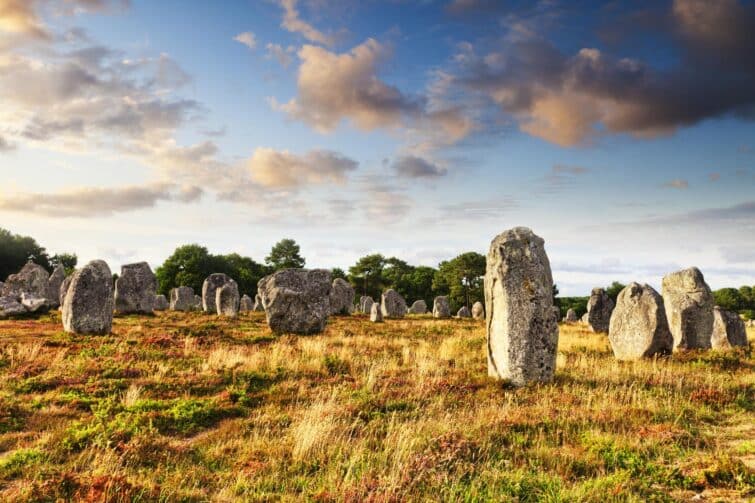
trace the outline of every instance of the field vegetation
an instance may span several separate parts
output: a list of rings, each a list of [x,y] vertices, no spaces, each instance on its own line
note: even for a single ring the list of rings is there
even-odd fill
[[[605,335],[593,334],[576,325],[562,326],[556,379],[552,384],[515,389],[486,378],[484,322],[469,320],[436,320],[420,316],[373,325],[363,316],[332,318],[324,335],[305,337],[272,335],[261,313],[244,313],[236,321],[198,313],[165,313],[150,317],[117,317],[110,337],[63,334],[57,312],[36,320],[0,321],[0,501],[440,501],[686,501],[700,493],[709,501],[746,501],[755,497],[755,361],[748,350],[678,354],[666,359],[621,364],[613,359]]]

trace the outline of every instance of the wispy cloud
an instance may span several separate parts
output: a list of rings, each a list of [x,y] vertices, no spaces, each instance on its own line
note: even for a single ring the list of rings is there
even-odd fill
[[[233,40],[245,46],[251,50],[253,50],[256,48],[257,42],[255,34],[251,32],[247,31],[239,34],[234,37]]]
[[[663,184],[662,187],[667,188],[673,189],[684,190],[689,188],[689,182],[685,179],[673,179]]]
[[[303,20],[297,7],[298,0],[280,0],[280,4],[284,11],[284,15],[281,27],[292,33],[299,33],[307,40],[327,46],[332,46],[335,42],[335,37],[330,34],[326,34],[318,30],[309,23]]]

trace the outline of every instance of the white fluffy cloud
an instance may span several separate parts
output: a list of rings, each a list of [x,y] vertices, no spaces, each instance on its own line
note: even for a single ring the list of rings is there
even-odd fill
[[[239,34],[235,36],[233,40],[247,47],[251,50],[255,50],[257,42],[255,34],[247,31]]]
[[[248,166],[252,179],[261,186],[277,189],[297,188],[302,186],[329,183],[344,184],[349,172],[356,170],[358,166],[357,162],[333,151],[314,150],[302,155],[296,155],[285,150],[279,151],[268,148],[257,148],[248,162]]]

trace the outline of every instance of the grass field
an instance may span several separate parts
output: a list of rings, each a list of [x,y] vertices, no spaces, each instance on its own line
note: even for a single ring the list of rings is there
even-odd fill
[[[555,383],[515,390],[486,378],[483,322],[413,317],[377,325],[360,316],[332,319],[324,335],[309,337],[273,336],[260,313],[243,314],[238,320],[171,312],[149,317],[117,317],[111,337],[83,337],[63,333],[57,312],[38,320],[0,321],[0,501],[296,501],[687,501],[701,491],[706,501],[747,501],[755,497],[755,360],[747,351],[691,353],[656,361],[620,363],[613,359],[605,336],[592,334],[577,326],[562,326]]]

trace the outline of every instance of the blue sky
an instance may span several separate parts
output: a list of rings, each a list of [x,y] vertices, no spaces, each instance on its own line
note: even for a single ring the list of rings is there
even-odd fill
[[[506,228],[525,224],[544,237],[560,291],[577,295],[614,280],[658,283],[665,272],[697,264],[713,287],[755,283],[755,64],[755,8],[752,2],[687,0],[635,2],[444,0],[427,1],[279,0],[242,1],[0,0],[0,226],[35,237],[53,251],[76,251],[82,260],[104,258],[113,267],[145,258],[156,267],[179,245],[197,241],[216,253],[236,251],[262,260],[272,244],[284,236],[299,240],[310,267],[347,267],[363,254],[377,252],[402,257],[414,264],[433,265],[466,250],[486,251],[491,239]]]

